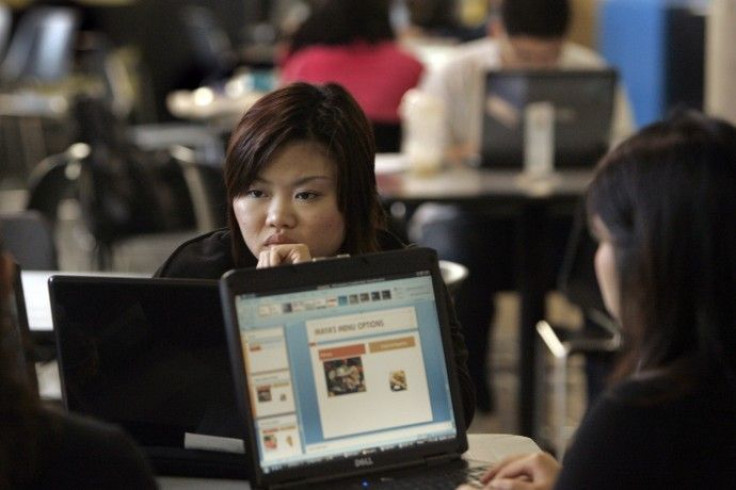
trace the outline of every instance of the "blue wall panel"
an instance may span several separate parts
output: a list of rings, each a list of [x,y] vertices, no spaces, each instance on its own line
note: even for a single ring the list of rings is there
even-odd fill
[[[637,126],[641,126],[658,119],[663,115],[665,91],[665,7],[669,3],[665,0],[604,0],[601,5],[600,15],[599,50],[605,59],[618,69],[631,100]]]

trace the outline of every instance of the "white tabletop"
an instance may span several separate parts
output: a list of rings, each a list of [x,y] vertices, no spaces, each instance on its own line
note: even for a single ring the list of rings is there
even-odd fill
[[[468,434],[469,449],[464,456],[467,460],[479,461],[492,464],[509,455],[541,451],[539,447],[529,438],[521,436],[506,434]],[[215,488],[224,490],[233,489],[243,490],[251,488],[249,482],[244,480],[232,480],[174,477],[167,476],[156,478],[161,489],[174,489],[178,490]]]
[[[206,121],[220,124],[229,129],[235,126],[242,114],[255,104],[264,94],[263,92],[251,91],[233,93],[224,91],[218,91],[208,87],[201,87],[193,91],[183,90],[175,91],[167,95],[166,101],[167,107],[172,114],[183,119],[198,121]]]

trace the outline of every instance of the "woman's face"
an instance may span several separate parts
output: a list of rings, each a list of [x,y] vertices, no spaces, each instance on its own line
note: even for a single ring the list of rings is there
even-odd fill
[[[595,216],[593,220],[593,230],[599,242],[595,257],[595,270],[597,279],[603,298],[604,303],[610,314],[616,319],[620,319],[620,293],[618,272],[616,267],[615,250],[609,230],[598,216]]]
[[[244,240],[252,254],[258,258],[261,251],[273,245],[298,243],[305,244],[313,257],[326,257],[335,255],[345,239],[346,227],[344,218],[338,208],[337,199],[337,169],[324,147],[314,142],[296,142],[288,145],[277,153],[275,158],[267,165],[245,192],[233,201],[234,213]]]

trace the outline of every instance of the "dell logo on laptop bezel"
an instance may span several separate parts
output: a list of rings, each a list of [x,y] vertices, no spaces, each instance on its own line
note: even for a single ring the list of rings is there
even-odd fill
[[[361,457],[359,458],[354,459],[354,464],[355,468],[367,467],[375,465],[371,457]]]

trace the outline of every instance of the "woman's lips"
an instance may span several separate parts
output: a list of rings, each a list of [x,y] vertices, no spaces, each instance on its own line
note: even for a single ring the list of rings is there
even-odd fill
[[[272,235],[264,242],[264,246],[267,247],[273,245],[280,245],[294,243],[294,241],[284,235]]]

